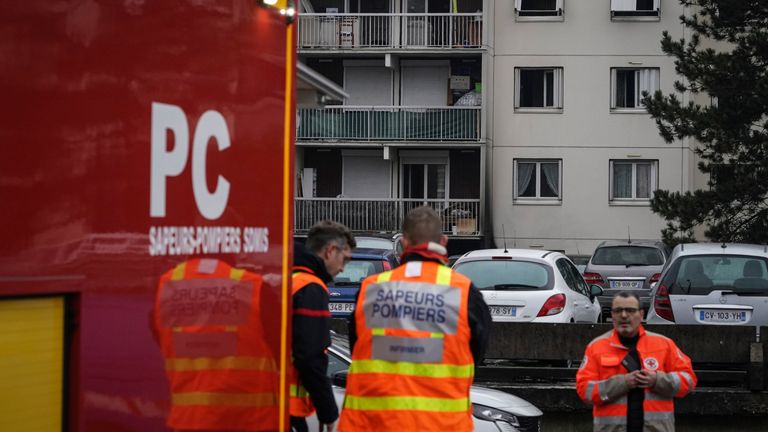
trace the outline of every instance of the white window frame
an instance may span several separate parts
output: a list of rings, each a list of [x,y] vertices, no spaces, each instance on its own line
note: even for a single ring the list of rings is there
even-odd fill
[[[556,158],[547,159],[541,158],[515,158],[513,169],[513,200],[517,203],[550,204],[561,204],[563,195],[563,168],[562,159]],[[554,197],[541,197],[541,163],[558,163],[558,196]],[[519,196],[518,172],[520,163],[528,163],[535,164],[536,182],[535,186],[536,192],[534,197],[525,197]]]
[[[516,21],[524,22],[527,21],[564,21],[564,11],[563,4],[564,0],[556,0],[555,10],[535,11],[533,10],[523,11],[522,6],[522,0],[515,0],[515,11]],[[528,12],[522,15],[521,12]],[[555,12],[555,14],[551,14],[551,12]],[[537,14],[538,11],[542,14]]]
[[[653,192],[658,188],[658,160],[652,160],[646,159],[642,160],[628,159],[613,159],[609,161],[609,202],[613,204],[636,204],[649,205],[650,201],[653,196]],[[614,167],[616,164],[627,165],[632,165],[632,172],[631,197],[623,197],[619,198],[614,196]],[[649,198],[637,198],[637,166],[640,164],[650,164],[651,170],[650,175]]]
[[[611,0],[611,19],[617,21],[659,21],[661,13],[660,8],[660,0],[654,0],[653,6],[651,11],[641,10],[637,10],[637,0]]]
[[[631,112],[646,113],[647,111],[640,102],[642,98],[642,92],[647,91],[651,94],[660,89],[660,68],[656,67],[639,67],[635,68],[615,67],[611,70],[610,110],[613,112]],[[617,106],[617,87],[618,83],[617,76],[618,71],[635,71],[635,87],[634,91],[635,103],[635,107],[621,107]]]
[[[549,66],[547,67],[515,67],[515,111],[520,112],[550,112],[561,113],[563,109],[563,67],[557,67]],[[553,74],[553,106],[533,107],[520,107],[521,85],[521,70],[536,70],[551,71]],[[543,91],[545,104],[546,103],[547,87],[545,78]]]

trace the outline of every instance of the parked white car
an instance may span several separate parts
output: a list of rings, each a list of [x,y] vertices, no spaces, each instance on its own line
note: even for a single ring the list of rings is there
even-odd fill
[[[536,407],[522,398],[500,391],[478,386],[472,386],[470,392],[470,398],[473,410],[473,423],[475,432],[538,432],[542,429],[540,424],[543,413]],[[329,357],[328,375],[333,378],[335,384],[340,384],[341,378],[345,378],[344,372],[348,370],[351,359],[346,338],[333,334],[332,339],[332,344],[328,351]],[[345,389],[340,385],[334,385],[333,389],[337,404],[341,408],[343,404]],[[314,415],[307,418],[308,425],[310,431],[318,431],[317,417]]]
[[[601,319],[601,309],[597,297],[602,294],[602,289],[596,285],[588,285],[572,261],[562,253],[550,251],[519,249],[489,249],[468,252],[456,261],[452,269],[466,275],[482,293],[495,321],[520,322],[552,322],[556,323],[579,322],[595,323]]]
[[[768,326],[768,246],[744,244],[696,243],[679,245],[674,248],[658,284],[653,287],[651,306],[646,318],[649,324],[698,324]]]

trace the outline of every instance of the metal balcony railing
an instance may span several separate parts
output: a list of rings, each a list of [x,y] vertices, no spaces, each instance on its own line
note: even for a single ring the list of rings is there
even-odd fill
[[[475,142],[480,140],[480,106],[418,107],[414,106],[328,106],[318,109],[299,109],[298,113],[296,138],[300,140],[397,141],[415,140],[420,141],[471,141]]]
[[[482,13],[426,14],[335,14],[304,13],[299,15],[298,26],[298,49],[305,49],[401,48],[477,48],[483,46],[482,33]]]
[[[295,198],[295,232],[300,233],[307,232],[312,225],[321,220],[328,219],[343,223],[354,232],[400,232],[405,214],[410,210],[423,205],[430,205],[441,215],[443,232],[450,235],[461,236],[479,236],[482,232],[480,213],[480,199],[363,199],[341,198]]]

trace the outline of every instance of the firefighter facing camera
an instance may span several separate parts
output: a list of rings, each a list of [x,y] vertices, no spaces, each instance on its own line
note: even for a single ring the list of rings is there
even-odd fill
[[[614,298],[611,311],[614,329],[596,338],[587,346],[584,358],[577,374],[577,391],[582,400],[593,406],[594,430],[602,432],[639,432],[647,430],[674,432],[674,397],[681,398],[694,390],[697,381],[690,359],[667,337],[647,331],[642,327],[643,312],[636,294],[624,291],[617,294]]]
[[[306,418],[316,411],[321,431],[333,432],[339,415],[330,381],[326,374],[328,363],[327,348],[331,345],[330,330],[329,292],[326,284],[342,271],[345,264],[351,259],[351,249],[355,247],[355,240],[346,226],[332,221],[322,221],[313,226],[309,232],[305,245],[295,244],[292,286],[293,315],[292,322],[292,358],[293,366],[290,378],[290,411],[291,431],[296,432],[304,432],[308,430]]]

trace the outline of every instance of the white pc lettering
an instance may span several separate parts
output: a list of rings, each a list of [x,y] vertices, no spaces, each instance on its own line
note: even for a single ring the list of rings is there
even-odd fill
[[[179,176],[186,168],[189,151],[189,128],[186,114],[179,106],[153,102],[151,116],[151,164],[150,187],[150,216],[161,218],[166,216],[166,178]],[[231,184],[219,174],[214,192],[208,190],[206,178],[206,157],[209,140],[215,139],[219,152],[230,147],[230,137],[225,118],[217,111],[209,110],[202,114],[194,132],[192,154],[192,188],[196,204],[201,215],[210,220],[218,219],[226,208]],[[169,130],[173,135],[173,149],[168,151],[167,134]]]

